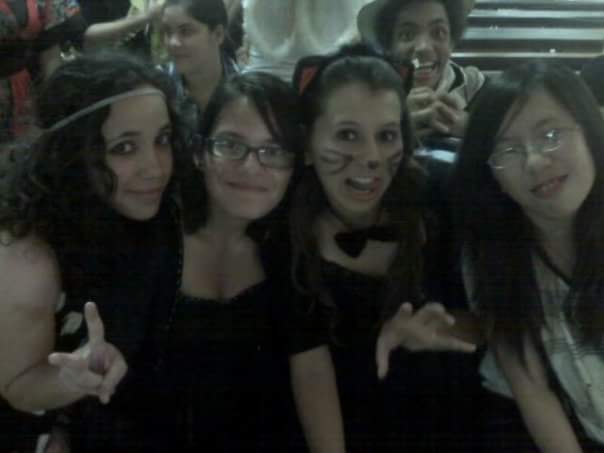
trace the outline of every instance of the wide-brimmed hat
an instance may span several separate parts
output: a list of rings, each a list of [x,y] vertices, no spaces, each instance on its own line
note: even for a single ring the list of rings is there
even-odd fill
[[[382,11],[390,2],[398,0],[375,0],[362,7],[357,16],[357,26],[362,40],[371,45],[378,47],[382,47],[379,37],[378,27],[378,23]],[[454,9],[462,9],[464,19],[469,14],[475,4],[475,0],[442,0],[445,4],[449,4]],[[464,31],[460,30],[460,33]]]

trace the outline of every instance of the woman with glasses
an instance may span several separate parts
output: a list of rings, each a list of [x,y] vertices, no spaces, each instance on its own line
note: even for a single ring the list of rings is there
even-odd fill
[[[490,452],[540,451],[549,453],[558,452],[604,451],[604,329],[602,303],[604,296],[604,144],[604,125],[595,100],[580,78],[570,69],[538,61],[508,70],[484,90],[472,114],[457,166],[457,209],[464,246],[464,269],[468,293],[488,326],[490,350],[480,367],[484,385],[489,392],[485,416],[485,444]]]
[[[268,74],[247,73],[230,77],[216,91],[209,102],[200,127],[201,141],[194,155],[195,174],[182,187],[183,234],[180,246],[178,294],[163,310],[163,322],[159,329],[160,361],[153,401],[162,410],[150,415],[158,417],[154,450],[186,452],[289,451],[285,446],[284,426],[293,410],[289,405],[286,355],[280,351],[283,342],[278,333],[277,305],[287,303],[289,296],[284,290],[288,276],[278,278],[283,267],[275,255],[288,245],[277,240],[276,231],[285,220],[284,210],[291,184],[302,164],[300,129],[297,122],[297,96],[287,84]]]
[[[427,354],[388,355],[399,346],[406,350],[473,351],[475,346],[446,332],[453,320],[441,304],[426,302],[430,300],[443,300],[434,281],[424,287],[422,267],[427,231],[421,199],[423,172],[412,157],[415,144],[406,103],[405,80],[409,82],[411,67],[396,67],[364,46],[353,46],[329,56],[304,58],[297,65],[294,84],[302,94],[302,118],[308,134],[306,140],[306,167],[295,194],[290,222],[292,232],[294,276],[304,302],[299,309],[300,331],[293,335],[291,363],[293,385],[299,413],[312,451],[349,452],[425,451],[431,441],[444,450],[439,423],[451,403],[447,371],[439,359]]]

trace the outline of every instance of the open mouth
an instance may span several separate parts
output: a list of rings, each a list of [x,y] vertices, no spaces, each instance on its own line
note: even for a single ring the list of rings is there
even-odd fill
[[[568,177],[568,175],[564,175],[559,177],[553,178],[546,181],[535,186],[531,189],[531,193],[540,198],[548,198],[558,193],[561,189],[564,183]]]
[[[356,177],[346,179],[345,183],[347,187],[351,190],[353,194],[358,195],[362,197],[370,197],[374,196],[379,193],[381,186],[381,179],[373,177]]]
[[[423,83],[430,80],[435,74],[439,66],[437,62],[420,62],[417,58],[413,60],[413,64],[415,69],[414,74],[414,78],[416,82]]]

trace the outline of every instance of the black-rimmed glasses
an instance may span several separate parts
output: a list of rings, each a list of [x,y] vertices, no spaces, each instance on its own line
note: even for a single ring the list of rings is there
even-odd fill
[[[256,146],[252,146],[235,140],[223,138],[207,138],[205,142],[211,155],[217,158],[236,161],[237,160],[245,160],[249,154],[253,152],[261,165],[271,168],[282,169],[290,169],[294,167],[295,161],[295,153],[286,150],[281,146],[277,144],[267,144]]]

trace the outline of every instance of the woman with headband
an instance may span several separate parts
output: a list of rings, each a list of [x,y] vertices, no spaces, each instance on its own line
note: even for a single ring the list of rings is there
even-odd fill
[[[442,305],[425,301],[445,299],[436,281],[424,282],[422,271],[427,238],[432,237],[422,210],[421,192],[423,172],[412,157],[415,143],[405,102],[412,69],[407,65],[395,66],[363,46],[356,46],[327,57],[309,57],[298,62],[293,84],[302,92],[302,114],[307,133],[306,148],[306,168],[295,194],[290,222],[292,234],[294,275],[298,288],[309,303],[301,305],[297,314],[302,329],[293,336],[291,361],[293,385],[299,411],[312,451],[344,451],[339,414],[341,410],[347,452],[423,451],[423,443],[440,437],[427,417],[437,417],[436,403],[445,408],[451,403],[448,384],[432,378],[447,371],[433,355],[417,354],[389,358],[390,353],[399,346],[410,351],[430,350],[472,352],[475,346],[446,331],[454,321]],[[338,392],[334,397],[334,374]],[[433,399],[424,395],[435,392]]]
[[[181,167],[184,139],[175,107],[168,100],[173,97],[169,81],[159,72],[128,57],[111,55],[82,57],[59,68],[44,85],[36,104],[41,135],[27,152],[20,153],[9,172],[10,180],[0,206],[0,226],[2,233],[0,258],[0,394],[17,410],[35,414],[67,405],[91,395],[107,405],[137,353],[148,317],[148,303],[153,295],[162,293],[162,264],[156,252],[162,248],[172,224],[167,202],[174,175]]]

